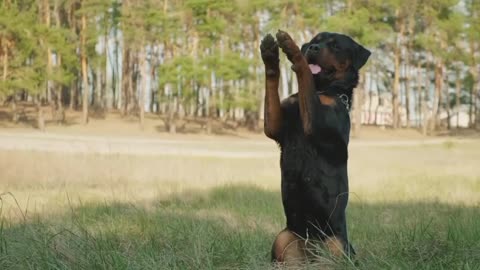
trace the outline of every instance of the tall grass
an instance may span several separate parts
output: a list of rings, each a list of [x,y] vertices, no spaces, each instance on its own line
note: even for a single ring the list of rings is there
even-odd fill
[[[251,186],[227,186],[213,189],[207,192],[179,194],[163,200],[153,201],[150,208],[140,207],[133,204],[117,202],[103,203],[88,203],[72,208],[60,215],[33,216],[21,222],[9,222],[3,218],[0,233],[0,269],[258,269],[269,268],[268,262],[270,245],[275,235],[283,226],[283,217],[278,193]],[[363,269],[477,269],[480,265],[480,217],[478,208],[462,206],[453,206],[440,203],[413,202],[407,203],[362,204],[357,202],[351,203],[349,210],[350,237],[357,251],[356,265],[338,263],[333,266]],[[189,196],[189,200],[183,200],[184,196]]]
[[[0,269],[270,269],[269,256],[271,244],[277,232],[284,228],[284,218],[278,186],[278,160],[273,158],[231,159],[177,157],[144,157],[51,154],[23,152],[0,152],[0,183],[1,197],[0,232]],[[331,269],[480,269],[480,175],[478,143],[473,144],[397,147],[359,147],[351,149],[350,173],[351,177],[351,199],[348,211],[349,234],[357,252],[354,264],[341,260],[325,259]],[[306,269],[317,269],[319,265],[308,265]]]

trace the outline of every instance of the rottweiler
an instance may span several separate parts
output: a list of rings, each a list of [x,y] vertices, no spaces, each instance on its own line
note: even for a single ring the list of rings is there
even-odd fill
[[[276,141],[280,147],[281,183],[282,200],[286,219],[286,228],[279,233],[274,241],[272,249],[272,261],[285,262],[296,260],[307,260],[310,250],[308,242],[319,241],[335,256],[351,256],[355,253],[348,239],[346,217],[346,210],[349,194],[347,167],[350,126],[349,112],[351,107],[353,90],[358,84],[360,68],[365,65],[371,53],[347,35],[325,32],[319,33],[309,42],[299,48],[288,33],[279,30],[275,38],[269,34],[261,41],[260,49],[265,68],[266,83],[265,90],[264,132],[266,136]],[[279,47],[285,53],[296,75],[298,83],[298,92],[280,102],[278,91],[280,73],[279,62]]]

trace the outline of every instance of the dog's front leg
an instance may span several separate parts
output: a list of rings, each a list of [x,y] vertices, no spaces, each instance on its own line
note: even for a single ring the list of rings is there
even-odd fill
[[[264,131],[267,137],[277,140],[281,129],[282,113],[278,91],[280,74],[279,61],[279,51],[278,44],[269,33],[262,41],[260,46],[262,59],[265,65],[265,74],[266,78],[265,91],[264,124]]]
[[[309,135],[313,133],[312,124],[314,113],[314,107],[320,102],[315,92],[315,87],[312,74],[308,66],[308,62],[302,54],[300,49],[295,43],[288,33],[279,30],[276,35],[279,46],[293,65],[292,66],[293,71],[296,72],[298,84],[298,92],[300,112],[304,134]]]

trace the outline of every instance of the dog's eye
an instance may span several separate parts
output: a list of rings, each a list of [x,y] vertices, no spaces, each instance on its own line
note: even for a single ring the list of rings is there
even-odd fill
[[[330,45],[330,47],[335,50],[336,50],[340,49],[336,43],[334,42],[333,41]]]

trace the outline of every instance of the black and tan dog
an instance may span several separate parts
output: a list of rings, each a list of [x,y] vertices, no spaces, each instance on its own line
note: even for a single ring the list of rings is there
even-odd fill
[[[333,33],[320,33],[300,49],[286,32],[280,31],[276,34],[277,41],[269,34],[261,42],[261,54],[265,65],[266,79],[265,112],[264,133],[279,144],[281,149],[281,181],[282,199],[287,222],[286,228],[277,235],[272,248],[272,260],[280,262],[303,260],[307,257],[307,240],[320,240],[332,254],[338,256],[351,256],[354,252],[348,241],[345,210],[347,206],[349,189],[347,171],[348,147],[350,128],[349,110],[351,105],[352,92],[358,83],[358,72],[370,56],[370,52],[347,36]],[[280,102],[278,92],[280,71],[279,66],[279,46],[291,62],[298,81],[298,93],[291,96]]]

